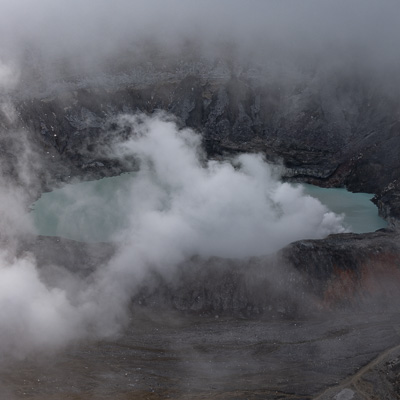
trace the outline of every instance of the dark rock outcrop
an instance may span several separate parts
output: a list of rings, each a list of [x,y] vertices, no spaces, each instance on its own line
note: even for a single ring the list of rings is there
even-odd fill
[[[176,115],[182,126],[188,126],[202,132],[205,149],[211,158],[238,152],[261,152],[271,161],[283,161],[288,179],[305,181],[323,186],[345,186],[353,191],[367,192],[379,195],[390,186],[393,193],[399,193],[395,182],[400,174],[400,159],[397,151],[400,141],[399,98],[378,88],[377,83],[360,74],[321,76],[305,76],[303,80],[286,83],[281,80],[273,81],[264,79],[261,74],[254,76],[251,70],[236,75],[228,68],[203,70],[186,67],[150,73],[151,78],[138,81],[134,66],[130,75],[125,75],[111,84],[104,78],[103,86],[93,83],[68,85],[57,92],[15,99],[17,120],[14,124],[27,130],[40,153],[43,164],[42,178],[45,188],[49,188],[61,181],[67,181],[76,176],[87,179],[118,174],[127,168],[106,155],[107,146],[115,139],[116,132],[110,119],[118,113],[153,112],[157,110],[164,110]],[[389,218],[385,199],[377,203],[382,207],[382,212],[393,224],[398,214],[398,206],[391,204],[390,211],[394,217]]]
[[[291,317],[311,314],[335,309],[380,311],[397,310],[400,300],[398,289],[400,284],[400,236],[396,231],[382,230],[373,233],[365,234],[345,234],[331,235],[323,240],[304,240],[295,242],[281,250],[278,255],[247,260],[228,260],[218,259],[189,261],[175,270],[172,278],[156,275],[151,277],[143,290],[134,298],[134,302],[158,308],[168,305],[172,308],[183,311],[215,315],[231,314],[250,317],[263,316],[278,316]]]
[[[400,300],[398,289],[400,282],[400,242],[397,231],[381,230],[370,234],[345,234],[331,235],[323,240],[302,240],[285,247],[277,255],[243,260],[213,258],[205,259],[195,257],[172,269],[160,270],[149,270],[145,278],[136,285],[132,295],[132,306],[156,310],[173,310],[196,315],[232,315],[246,318],[273,317],[296,318],[339,309],[378,311],[397,310]],[[62,267],[85,278],[95,271],[99,266],[108,264],[118,245],[83,243],[55,237],[32,237],[19,244],[19,254],[33,253],[42,270]]]
[[[397,229],[400,227],[399,223],[400,219],[400,182],[396,179],[393,181],[376,195],[373,200],[377,205],[379,209],[382,216],[389,221],[389,223]]]
[[[307,288],[319,298],[325,307],[362,307],[366,305],[384,308],[396,308],[399,300],[398,289],[400,282],[400,238],[398,232],[387,230],[380,230],[373,233],[361,234],[343,234],[331,235],[323,240],[304,240],[293,243],[281,251],[283,259],[301,273],[305,279]]]

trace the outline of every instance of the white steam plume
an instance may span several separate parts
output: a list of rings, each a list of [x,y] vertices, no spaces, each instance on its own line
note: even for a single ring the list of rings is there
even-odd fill
[[[4,357],[23,357],[33,352],[56,349],[73,340],[92,335],[99,337],[112,335],[126,322],[129,301],[148,273],[154,270],[173,279],[174,267],[195,254],[205,258],[215,256],[243,258],[270,253],[296,239],[322,237],[330,233],[343,231],[340,217],[330,212],[316,200],[303,194],[301,189],[280,182],[277,169],[265,163],[260,155],[241,155],[230,162],[205,161],[202,155],[199,135],[188,129],[179,130],[173,120],[163,113],[153,117],[124,115],[117,120],[121,127],[133,129],[133,138],[116,146],[118,156],[135,155],[140,162],[140,169],[133,177],[125,209],[121,209],[129,223],[129,228],[117,233],[116,238],[123,244],[107,266],[98,269],[86,282],[70,276],[56,281],[52,278],[52,287],[45,284],[35,260],[31,257],[17,258],[11,250],[0,252],[0,355]],[[10,226],[14,222],[5,218],[5,212],[21,202],[15,191],[8,190],[8,195],[14,199],[14,205],[8,201],[0,204],[5,208],[0,215],[3,226]],[[27,213],[19,217],[27,221],[25,230],[29,230],[30,222]],[[6,217],[18,220],[12,212]]]
[[[102,297],[97,300],[107,312],[102,314],[103,319],[116,314],[120,320],[123,310],[136,288],[151,269],[168,277],[173,276],[174,268],[195,254],[205,258],[216,256],[230,258],[244,258],[269,254],[297,239],[308,238],[320,238],[332,233],[343,232],[342,217],[331,212],[316,199],[304,195],[301,188],[280,182],[277,169],[267,164],[260,155],[243,154],[229,162],[204,161],[200,146],[201,138],[190,129],[179,130],[173,120],[165,114],[161,113],[153,117],[125,115],[119,118],[119,123],[125,128],[132,129],[134,138],[118,146],[117,152],[121,156],[134,155],[140,160],[140,168],[133,180],[127,209],[122,210],[130,222],[128,228],[116,235],[122,246],[107,268],[98,274],[95,292],[101,288]],[[109,321],[105,326],[113,326]],[[91,296],[97,297],[92,291]]]
[[[47,352],[58,348],[73,339],[79,338],[82,334],[82,321],[79,309],[72,306],[66,297],[66,293],[60,289],[46,287],[40,278],[34,260],[27,258],[23,259],[11,258],[3,251],[0,256],[0,357],[24,358],[33,351]]]
[[[133,179],[129,211],[126,216],[131,220],[130,228],[120,236],[129,242],[134,238],[133,248],[141,248],[153,261],[160,262],[165,261],[165,255],[156,256],[157,250],[163,248],[178,249],[186,256],[197,254],[205,257],[214,256],[242,258],[267,254],[277,250],[296,239],[305,238],[319,238],[331,233],[343,231],[341,218],[331,212],[316,199],[303,195],[302,189],[279,181],[279,170],[267,164],[260,155],[244,154],[234,158],[231,162],[209,161],[203,163],[201,155],[201,137],[189,129],[178,130],[176,124],[163,114],[153,117],[124,115],[120,119],[120,123],[133,129],[135,137],[121,146],[124,157],[128,154],[135,155],[140,161],[140,170]]]
[[[6,92],[12,89],[17,85],[19,78],[19,72],[16,66],[12,64],[13,63],[8,64],[0,59],[0,94],[3,94],[3,92]]]

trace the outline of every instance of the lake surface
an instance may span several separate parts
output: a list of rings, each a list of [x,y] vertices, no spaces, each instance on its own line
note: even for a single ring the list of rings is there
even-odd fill
[[[112,239],[113,234],[129,226],[122,210],[126,209],[129,205],[129,195],[132,179],[130,174],[123,174],[119,176],[67,185],[59,189],[45,193],[33,204],[33,216],[34,224],[39,234],[49,236],[59,236],[70,239],[88,242],[108,241]]]
[[[378,215],[378,209],[372,201],[373,195],[365,193],[353,193],[341,188],[321,188],[313,185],[303,184],[305,193],[320,200],[324,204],[331,210],[338,214],[344,214],[344,223],[348,226],[350,231],[356,233],[361,233],[370,232],[387,227],[387,222]]]
[[[123,211],[129,207],[129,194],[132,189],[133,174],[124,174],[120,176],[68,185],[64,187],[42,195],[38,201],[34,203],[32,212],[35,226],[39,234],[50,236],[59,236],[71,239],[89,242],[108,241],[112,240],[118,232],[129,227],[129,222],[126,218]],[[344,214],[344,225],[351,231],[357,233],[370,232],[387,226],[386,221],[379,217],[377,208],[370,200],[374,195],[362,193],[351,193],[344,189],[327,189],[309,185],[302,185],[306,194],[318,199],[332,211],[338,214]]]

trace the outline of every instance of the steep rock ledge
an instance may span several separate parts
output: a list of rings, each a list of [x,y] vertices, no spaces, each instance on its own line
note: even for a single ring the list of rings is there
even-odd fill
[[[41,173],[44,190],[77,176],[84,179],[90,179],[118,174],[127,169],[117,161],[106,157],[103,150],[116,138],[109,120],[118,113],[153,112],[157,110],[165,110],[175,115],[183,126],[188,126],[202,133],[204,146],[210,158],[240,152],[262,152],[268,160],[285,163],[288,179],[308,182],[327,187],[346,187],[350,190],[378,194],[377,203],[384,217],[395,227],[399,212],[397,203],[392,201],[397,195],[399,186],[393,184],[400,174],[400,161],[397,150],[400,144],[399,102],[396,98],[383,95],[369,87],[367,82],[348,81],[346,85],[337,78],[327,86],[307,85],[303,82],[290,86],[253,77],[249,74],[237,76],[225,71],[219,77],[209,72],[201,74],[171,74],[155,82],[115,84],[106,88],[89,84],[76,86],[72,89],[67,87],[49,97],[33,97],[15,100],[17,119],[13,125],[27,130],[43,164]],[[3,117],[2,124],[7,130],[12,128]],[[388,187],[392,188],[388,197]]]
[[[395,231],[381,230],[370,234],[344,234],[332,235],[322,240],[304,240],[295,242],[281,250],[277,255],[242,260],[214,258],[206,259],[195,257],[174,268],[154,271],[150,270],[132,295],[132,306],[157,310],[164,309],[199,315],[233,315],[247,318],[272,317],[296,318],[339,309],[350,310],[386,311],[397,310],[400,300],[398,289],[400,282],[400,235]],[[34,253],[46,280],[46,273],[57,265],[83,277],[88,276],[99,267],[106,265],[115,253],[117,246],[103,243],[89,244],[53,237],[31,237],[20,243],[19,254]]]
[[[400,283],[400,238],[397,231],[383,229],[372,233],[362,234],[343,234],[331,235],[322,240],[305,240],[292,243],[281,252],[283,259],[307,277],[307,287],[320,298],[325,306],[339,306],[348,307],[368,304],[372,300],[376,307],[397,307],[398,295],[398,287]]]

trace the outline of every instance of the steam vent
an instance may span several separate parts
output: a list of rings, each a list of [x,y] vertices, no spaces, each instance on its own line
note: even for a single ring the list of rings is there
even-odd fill
[[[0,20],[0,399],[9,400],[257,400],[394,400],[400,398],[400,49],[400,2],[393,0],[280,0],[161,0],[18,0],[2,0]]]

